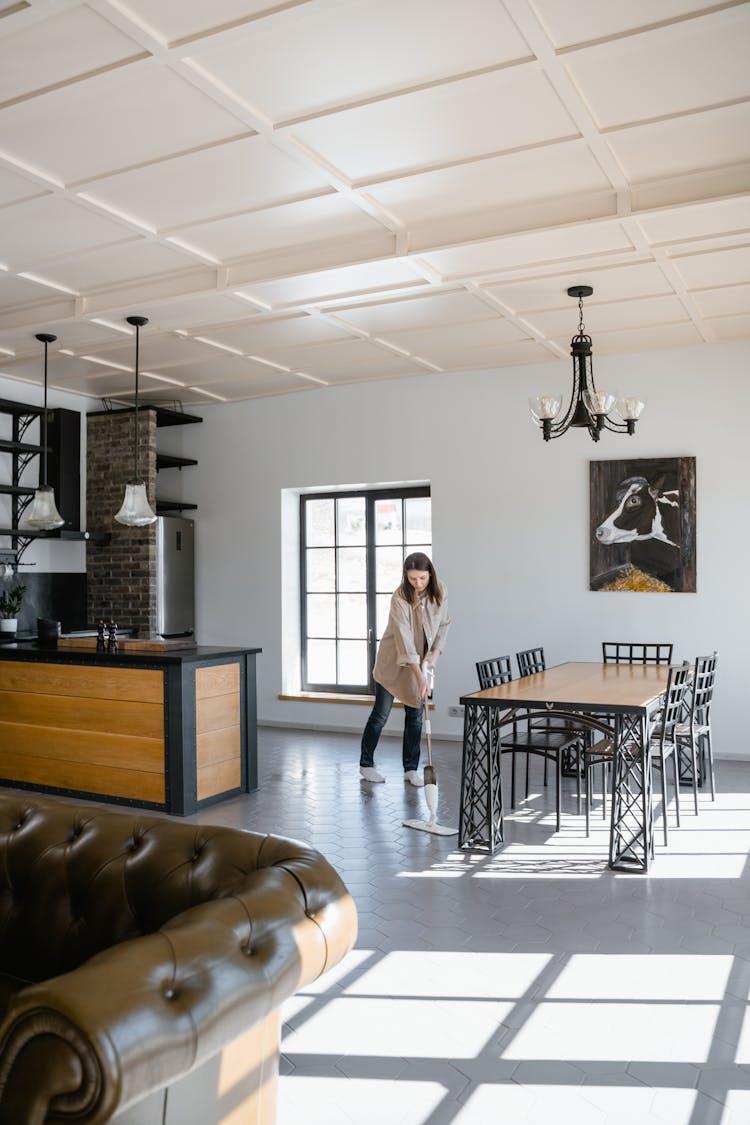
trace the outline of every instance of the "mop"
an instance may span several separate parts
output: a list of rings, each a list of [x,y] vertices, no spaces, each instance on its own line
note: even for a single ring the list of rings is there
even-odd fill
[[[428,752],[428,763],[424,768],[424,793],[430,818],[426,821],[417,819],[409,820],[402,822],[405,827],[443,836],[450,836],[458,834],[458,829],[451,828],[437,824],[438,791],[436,773],[432,762],[431,729],[429,713],[429,699],[426,695],[424,703],[425,713],[425,729]]]

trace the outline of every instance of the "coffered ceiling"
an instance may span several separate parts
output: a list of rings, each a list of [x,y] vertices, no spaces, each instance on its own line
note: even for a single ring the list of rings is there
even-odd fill
[[[144,395],[151,401],[211,404],[361,381],[533,363],[567,356],[578,313],[567,286],[591,284],[584,316],[598,355],[750,338],[750,3],[679,0],[78,0],[0,0],[0,374],[40,383],[40,330],[59,335],[50,353],[50,386],[126,402],[133,389],[134,343],[124,317],[135,312],[151,319],[141,338]]]

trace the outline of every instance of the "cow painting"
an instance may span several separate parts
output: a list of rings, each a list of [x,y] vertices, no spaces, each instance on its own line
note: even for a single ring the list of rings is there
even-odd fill
[[[637,590],[667,592],[695,590],[695,458],[677,458],[669,460],[591,462],[591,590]]]

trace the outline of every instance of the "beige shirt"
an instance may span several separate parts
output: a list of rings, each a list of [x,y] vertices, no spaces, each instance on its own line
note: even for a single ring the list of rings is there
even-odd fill
[[[414,606],[405,600],[398,588],[392,596],[388,623],[380,643],[373,674],[375,680],[406,705],[417,708],[421,705],[418,683],[410,665],[421,664],[428,656],[433,666],[442,651],[450,623],[447,604],[447,591],[441,582],[442,605],[438,606],[426,596],[416,599]]]

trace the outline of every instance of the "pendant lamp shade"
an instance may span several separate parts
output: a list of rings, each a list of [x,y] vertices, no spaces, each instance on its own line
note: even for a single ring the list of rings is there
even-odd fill
[[[55,335],[48,333],[36,334],[36,339],[44,344],[44,402],[42,418],[42,468],[39,479],[39,483],[32,500],[21,519],[22,526],[37,530],[54,530],[63,526],[65,521],[56,508],[54,489],[47,482],[47,431],[48,345],[58,339]]]
[[[134,465],[133,478],[126,482],[125,495],[121,508],[113,518],[118,522],[129,527],[145,527],[155,522],[157,517],[151,508],[147,496],[145,483],[139,476],[138,452],[139,448],[139,338],[140,328],[148,323],[148,318],[141,316],[129,316],[125,320],[136,328],[134,430]]]

